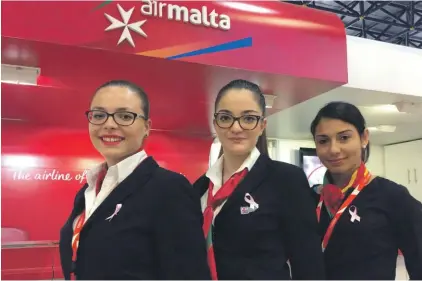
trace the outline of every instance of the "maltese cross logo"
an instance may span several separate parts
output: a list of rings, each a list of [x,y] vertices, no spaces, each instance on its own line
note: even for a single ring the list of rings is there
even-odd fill
[[[104,30],[107,31],[114,30],[119,28],[123,28],[123,30],[117,45],[121,44],[126,39],[132,47],[136,47],[131,34],[130,30],[146,38],[147,34],[140,28],[146,21],[146,20],[134,22],[129,24],[130,18],[134,10],[134,7],[127,11],[125,11],[118,3],[117,5],[122,21],[119,20],[105,13],[106,18],[112,23]]]

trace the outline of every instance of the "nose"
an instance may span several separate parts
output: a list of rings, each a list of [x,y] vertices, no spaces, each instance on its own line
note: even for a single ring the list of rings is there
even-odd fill
[[[109,116],[109,117],[103,125],[104,129],[116,129],[118,126],[116,122],[114,120],[112,116]]]
[[[230,128],[233,133],[238,133],[243,131],[243,130],[240,125],[239,120],[236,120],[233,124],[231,128]]]
[[[330,153],[332,154],[336,154],[340,153],[340,145],[335,141],[331,141],[330,148]]]

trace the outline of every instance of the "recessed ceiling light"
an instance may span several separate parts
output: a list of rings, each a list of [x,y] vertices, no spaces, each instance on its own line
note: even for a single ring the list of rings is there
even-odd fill
[[[396,126],[392,125],[380,125],[378,126],[368,127],[368,130],[371,132],[381,132],[390,133],[395,132],[396,128]]]
[[[274,103],[274,100],[278,97],[274,95],[268,95],[264,94],[265,101],[266,105],[266,108],[272,108]]]
[[[398,113],[399,111],[396,105],[394,104],[380,104],[380,105],[362,106],[361,107],[361,108],[373,111],[375,111],[387,113],[387,112]]]
[[[6,83],[24,85],[37,85],[37,81],[40,74],[40,68],[14,65],[2,64],[1,67],[1,82]]]
[[[401,101],[403,102],[398,102],[394,104],[397,108],[399,112],[406,113],[410,113],[410,114],[414,113],[419,114],[417,113],[422,113],[422,102],[411,102]]]

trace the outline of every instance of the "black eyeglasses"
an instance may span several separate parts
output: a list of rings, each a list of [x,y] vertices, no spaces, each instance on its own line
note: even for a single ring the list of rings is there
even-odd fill
[[[218,126],[223,129],[228,129],[232,127],[237,120],[240,126],[243,130],[254,130],[257,126],[259,122],[259,121],[264,118],[262,116],[254,115],[244,115],[239,117],[235,117],[230,114],[226,113],[215,113],[214,115],[215,121],[217,125]]]
[[[91,110],[84,112],[87,117],[88,121],[92,124],[97,125],[101,125],[107,122],[108,118],[112,117],[116,124],[123,126],[129,126],[133,124],[137,118],[140,118],[146,120],[146,117],[142,115],[132,112],[125,111],[121,111],[113,113],[108,113],[104,111],[100,110]]]

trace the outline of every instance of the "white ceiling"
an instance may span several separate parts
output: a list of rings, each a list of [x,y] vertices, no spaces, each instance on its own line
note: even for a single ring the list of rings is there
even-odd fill
[[[310,124],[320,108],[332,101],[343,101],[351,103],[359,107],[366,106],[388,104],[405,101],[407,102],[422,103],[422,97],[364,90],[343,86],[291,107],[268,117],[267,135],[272,138],[301,140],[312,139],[310,132]],[[360,110],[365,117],[368,127],[383,125],[392,125],[396,126],[396,131],[392,133],[375,132],[371,133],[371,143],[377,145],[384,145],[422,138],[422,110],[416,114],[392,112],[378,112],[364,108]]]

